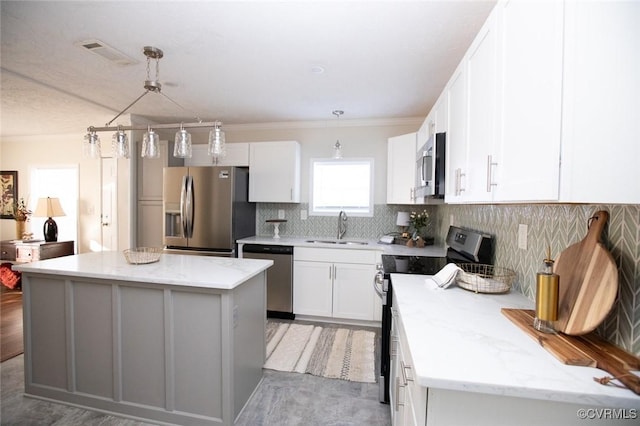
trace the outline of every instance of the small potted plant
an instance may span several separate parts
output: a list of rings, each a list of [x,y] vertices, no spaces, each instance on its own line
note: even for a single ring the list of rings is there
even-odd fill
[[[407,246],[411,247],[415,246],[420,247],[425,247],[425,241],[423,237],[424,230],[427,226],[427,222],[429,217],[429,213],[425,210],[421,212],[411,212],[409,220],[410,225],[413,230],[412,236],[407,243]]]
[[[22,239],[26,231],[26,222],[29,221],[32,211],[27,208],[24,199],[20,198],[18,202],[14,205],[14,209],[13,216],[16,222],[16,227],[17,239]]]

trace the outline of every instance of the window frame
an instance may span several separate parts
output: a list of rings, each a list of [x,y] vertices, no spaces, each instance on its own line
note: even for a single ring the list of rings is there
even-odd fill
[[[343,209],[349,216],[362,217],[374,217],[374,193],[375,159],[370,157],[365,158],[352,158],[344,159],[322,158],[310,158],[309,169],[309,216],[335,216]],[[344,206],[331,209],[317,209],[314,198],[314,184],[316,180],[315,173],[315,165],[319,163],[324,164],[359,165],[366,164],[369,168],[369,190],[368,205],[366,210],[359,209],[355,210]]]

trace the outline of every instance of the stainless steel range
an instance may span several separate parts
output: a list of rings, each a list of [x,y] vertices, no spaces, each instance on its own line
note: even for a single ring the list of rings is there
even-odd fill
[[[446,243],[448,247],[446,257],[401,256],[391,255],[382,255],[382,263],[377,266],[378,271],[374,279],[374,288],[382,300],[383,307],[382,312],[381,361],[379,380],[379,397],[381,402],[389,403],[389,381],[391,356],[390,351],[390,338],[392,317],[391,308],[393,303],[391,274],[399,273],[406,274],[434,275],[448,263],[470,263],[493,264],[493,251],[494,241],[493,237],[484,233],[458,227],[451,226],[448,231]]]

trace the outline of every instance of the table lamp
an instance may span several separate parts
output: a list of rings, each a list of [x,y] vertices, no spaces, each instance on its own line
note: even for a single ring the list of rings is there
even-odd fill
[[[48,217],[43,226],[44,238],[46,242],[57,242],[58,230],[56,222],[52,219],[55,217],[66,216],[58,198],[46,197],[48,198],[39,198],[34,214],[34,216],[43,217]]]
[[[399,226],[403,227],[402,236],[404,238],[408,238],[407,228],[410,224],[410,213],[408,212],[398,212],[397,217],[396,225]]]

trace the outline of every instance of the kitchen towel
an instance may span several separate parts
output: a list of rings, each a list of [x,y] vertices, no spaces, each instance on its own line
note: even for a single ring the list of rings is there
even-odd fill
[[[449,263],[433,276],[426,278],[427,285],[434,283],[440,288],[446,288],[453,284],[458,273],[462,269],[453,263]]]

